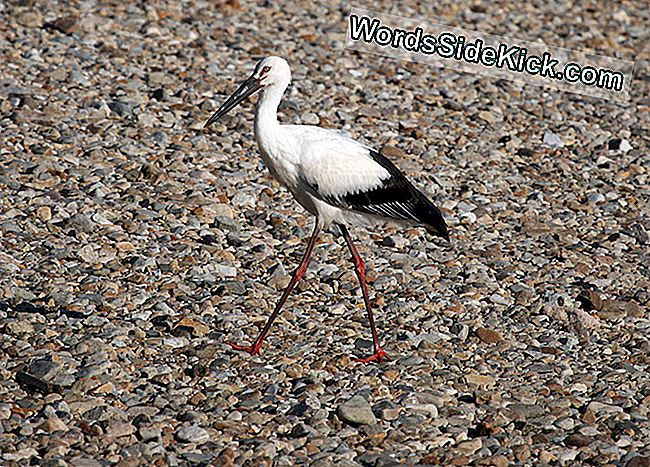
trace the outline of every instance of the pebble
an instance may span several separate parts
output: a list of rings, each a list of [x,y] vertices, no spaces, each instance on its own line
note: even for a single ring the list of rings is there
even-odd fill
[[[533,419],[541,416],[544,414],[544,410],[541,406],[536,404],[520,403],[514,403],[507,406],[508,410],[516,417],[522,419]]]
[[[302,124],[311,125],[318,125],[320,121],[319,116],[313,113],[306,113],[301,115],[301,120]]]
[[[210,440],[210,436],[208,432],[204,429],[198,426],[193,425],[179,428],[175,433],[175,437],[179,442],[184,443],[189,443],[202,444],[207,442]]]
[[[478,117],[486,122],[491,124],[494,123],[497,119],[495,115],[491,112],[487,111],[482,111],[478,112]]]
[[[503,338],[499,332],[486,328],[481,327],[476,330],[476,333],[480,340],[488,344],[492,344],[497,343],[503,340]]]
[[[459,451],[465,455],[472,455],[482,447],[482,442],[479,438],[471,440],[463,441],[459,443],[457,447]]]
[[[116,421],[112,421],[114,422],[109,423],[105,433],[110,437],[117,438],[130,435],[134,433],[137,429],[130,423]]]
[[[562,140],[559,136],[552,132],[548,131],[544,133],[543,138],[543,143],[551,147],[557,148],[561,148],[565,145],[564,144]]]
[[[495,380],[492,376],[486,375],[470,374],[465,375],[465,379],[467,383],[486,387],[491,386],[495,384]]]
[[[77,15],[67,15],[65,16],[61,16],[57,18],[52,22],[47,25],[47,26],[57,30],[65,34],[71,34],[79,32],[78,22],[79,18]]]
[[[35,10],[30,11],[26,11],[18,15],[16,19],[19,25],[31,28],[38,28],[42,26],[43,20],[41,12]]]
[[[42,221],[46,222],[52,219],[52,215],[51,208],[47,206],[41,206],[36,211],[38,216]]]
[[[591,204],[598,204],[602,203],[606,200],[605,196],[600,193],[596,192],[595,193],[591,193],[587,195],[587,202]]]
[[[632,458],[627,462],[626,467],[646,467],[650,466],[650,456],[636,456]]]
[[[340,419],[345,422],[355,425],[368,425],[377,423],[377,420],[369,403],[361,396],[356,395],[338,406],[337,413]]]
[[[38,359],[33,361],[29,366],[28,371],[30,375],[40,380],[45,381],[50,381],[54,379],[63,369],[63,365],[61,363],[49,360],[50,359]]]
[[[433,404],[409,404],[405,406],[405,407],[408,412],[425,414],[429,417],[434,418],[438,417],[438,408]]]
[[[315,430],[311,427],[302,422],[297,424],[292,428],[291,432],[291,436],[295,438],[303,437],[315,433]]]
[[[601,308],[597,311],[599,316],[605,319],[613,320],[628,316],[635,318],[640,318],[644,316],[644,310],[640,305],[633,301],[611,300],[602,300]]]
[[[498,293],[494,294],[490,296],[490,301],[493,303],[501,305],[509,305],[511,304],[511,300]]]
[[[481,459],[476,465],[485,465],[497,467],[507,467],[509,464],[508,458],[503,455],[495,455],[491,456]]]
[[[594,442],[594,439],[588,436],[579,433],[575,433],[570,435],[565,439],[564,443],[568,446],[576,447],[579,448],[587,446]]]
[[[380,403],[373,407],[373,413],[375,413],[377,417],[381,418],[383,420],[392,421],[398,419],[402,410],[402,408],[396,405],[390,401],[385,401]]]
[[[597,401],[593,401],[587,406],[587,410],[588,410],[596,415],[596,417],[603,416],[609,416],[621,413],[623,413],[623,408],[613,405],[604,403]]]
[[[108,107],[120,117],[126,117],[132,114],[132,105],[129,103],[115,100],[108,103]]]
[[[47,419],[44,423],[44,428],[47,432],[52,433],[58,431],[68,431],[68,427],[60,418],[56,417],[52,417]]]
[[[383,145],[380,150],[381,154],[392,160],[399,160],[405,157],[404,151],[398,147],[391,145]]]

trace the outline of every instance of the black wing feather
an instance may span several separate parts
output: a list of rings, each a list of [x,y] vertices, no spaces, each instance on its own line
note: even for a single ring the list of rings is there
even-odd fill
[[[390,173],[390,177],[384,180],[380,186],[368,191],[337,196],[330,195],[322,196],[323,200],[337,207],[392,219],[410,221],[423,225],[429,233],[448,239],[448,231],[443,216],[427,197],[411,184],[402,172],[388,159],[377,151],[370,150],[370,156]]]

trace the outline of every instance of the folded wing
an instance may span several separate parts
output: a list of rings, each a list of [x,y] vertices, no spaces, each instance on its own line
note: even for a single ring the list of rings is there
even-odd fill
[[[319,140],[306,146],[301,157],[301,171],[314,196],[336,207],[385,218],[414,223],[424,226],[431,234],[448,238],[447,227],[439,210],[430,202],[426,196],[416,189],[393,163],[380,153],[344,137],[340,137],[329,140]]]

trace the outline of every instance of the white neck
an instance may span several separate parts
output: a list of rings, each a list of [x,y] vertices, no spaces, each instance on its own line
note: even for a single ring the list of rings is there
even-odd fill
[[[273,84],[263,91],[256,105],[255,120],[255,132],[258,138],[260,134],[273,132],[279,125],[277,118],[277,110],[283,95],[286,88],[279,85]]]

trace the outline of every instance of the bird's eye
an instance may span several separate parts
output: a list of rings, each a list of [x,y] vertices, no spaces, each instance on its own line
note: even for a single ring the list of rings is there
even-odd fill
[[[262,70],[262,74],[268,73],[270,71],[271,67],[269,66],[264,66]]]

